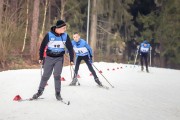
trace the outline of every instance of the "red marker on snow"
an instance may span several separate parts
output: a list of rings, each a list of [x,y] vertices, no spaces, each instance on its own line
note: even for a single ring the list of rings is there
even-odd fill
[[[13,100],[15,101],[19,101],[22,100],[21,96],[20,95],[16,95]]]
[[[80,75],[78,73],[77,78],[80,78]]]
[[[65,78],[63,77],[61,77],[61,81],[65,81]]]

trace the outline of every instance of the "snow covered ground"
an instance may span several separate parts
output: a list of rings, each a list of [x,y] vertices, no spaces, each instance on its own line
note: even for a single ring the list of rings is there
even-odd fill
[[[62,78],[63,76],[66,80],[62,82],[62,89],[61,94],[65,101],[70,100],[71,104],[69,106],[57,101],[55,98],[54,83],[53,77],[51,77],[42,96],[44,98],[36,101],[27,101],[21,102],[13,101],[13,99],[16,95],[20,95],[24,99],[31,97],[37,91],[41,76],[40,69],[34,69],[12,70],[0,72],[0,120],[180,120],[180,70],[165,69],[159,68],[150,68],[150,73],[142,72],[140,71],[140,67],[136,66],[114,63],[95,62],[94,64],[102,73],[114,87],[113,89],[101,75],[97,72],[101,82],[105,85],[111,88],[108,90],[97,87],[85,64],[81,64],[79,72],[80,77],[79,80],[82,86],[67,86],[71,81],[71,74],[69,66],[63,68]]]

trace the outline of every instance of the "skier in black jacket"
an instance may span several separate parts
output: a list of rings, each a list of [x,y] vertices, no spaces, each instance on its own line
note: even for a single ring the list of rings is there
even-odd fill
[[[40,95],[41,96],[48,81],[53,71],[55,86],[55,95],[57,100],[62,100],[61,93],[60,95],[61,89],[61,83],[60,78],[63,66],[64,57],[63,57],[65,53],[65,47],[68,49],[70,58],[70,64],[74,64],[73,61],[74,56],[73,49],[69,35],[65,32],[66,30],[66,25],[64,21],[60,20],[58,20],[56,24],[56,26],[52,26],[51,29],[51,31],[46,34],[42,42],[40,47],[39,54],[40,57],[38,62],[42,64],[43,60],[43,54],[46,46],[47,46],[46,55],[44,66],[44,72],[42,76],[41,81],[39,85],[38,91],[37,93],[33,95],[33,99],[37,99]]]

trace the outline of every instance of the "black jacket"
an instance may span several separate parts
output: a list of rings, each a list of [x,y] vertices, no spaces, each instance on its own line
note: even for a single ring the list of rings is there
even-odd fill
[[[49,42],[49,34],[47,33],[44,38],[41,44],[39,51],[39,59],[42,60],[43,60],[43,56],[45,48]],[[70,60],[70,62],[73,62],[74,55],[73,50],[73,48],[69,35],[67,35],[67,39],[65,45],[69,52]],[[62,35],[63,34],[58,35],[60,34],[55,33],[55,27],[53,27],[55,26],[51,27],[51,31],[54,35],[58,37]],[[62,53],[59,57],[63,56],[65,53],[65,51],[63,52]]]

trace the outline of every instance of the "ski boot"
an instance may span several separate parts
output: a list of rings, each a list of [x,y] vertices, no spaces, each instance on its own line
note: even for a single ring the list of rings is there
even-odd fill
[[[57,100],[61,101],[62,99],[61,94],[60,96],[60,92],[56,92],[56,94],[55,95]]]
[[[32,98],[35,99],[36,99],[40,96],[41,96],[43,92],[39,90],[38,91],[36,94],[34,94]]]
[[[144,69],[143,65],[141,68],[141,71],[145,70]]]
[[[103,86],[101,82],[100,83],[99,78],[95,78],[95,82],[100,86]]]
[[[149,71],[150,70],[146,69],[146,72],[149,73]]]
[[[70,86],[75,86],[77,81],[77,80],[76,76],[75,78],[73,78],[72,82],[68,85]]]

